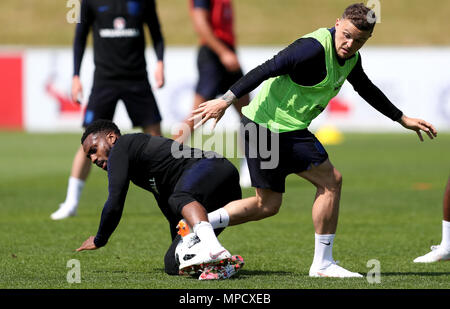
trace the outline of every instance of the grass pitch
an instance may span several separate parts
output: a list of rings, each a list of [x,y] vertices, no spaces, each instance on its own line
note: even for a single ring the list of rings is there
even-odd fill
[[[441,134],[434,140],[421,143],[413,132],[405,134],[346,134],[342,145],[326,147],[333,163],[343,173],[344,181],[338,229],[334,247],[334,257],[343,267],[366,274],[372,269],[366,263],[373,258],[380,262],[381,284],[370,284],[365,278],[345,279],[308,278],[308,270],[313,258],[314,234],[311,218],[311,207],[315,191],[309,183],[295,176],[288,176],[285,196],[280,213],[268,219],[228,228],[220,235],[220,240],[232,253],[242,255],[247,263],[238,276],[230,280],[215,282],[203,282],[190,278],[167,276],[163,270],[163,256],[170,242],[168,227],[151,194],[131,184],[121,222],[106,247],[99,250],[76,253],[75,249],[89,236],[96,233],[102,208],[107,196],[107,178],[105,172],[94,167],[84,190],[77,217],[55,222],[48,217],[64,199],[72,159],[79,142],[79,134],[31,134],[2,132],[0,136],[2,141],[0,167],[0,289],[7,289],[446,289],[450,288],[450,261],[423,266],[412,263],[413,258],[428,252],[429,246],[441,242],[442,198],[449,172],[450,134]],[[81,268],[81,283],[68,284],[67,279],[67,262],[72,259],[79,259]],[[244,196],[254,195],[253,189],[245,189]]]

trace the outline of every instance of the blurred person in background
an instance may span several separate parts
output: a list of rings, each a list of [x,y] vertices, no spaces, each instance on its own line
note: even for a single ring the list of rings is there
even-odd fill
[[[72,101],[80,102],[82,95],[82,86],[80,80],[80,70],[89,31],[92,27],[95,71],[93,84],[89,99],[84,116],[83,128],[98,119],[105,119],[112,120],[118,100],[123,100],[129,116],[134,127],[141,127],[145,133],[153,135],[161,135],[161,116],[149,82],[145,54],[145,44],[144,23],[149,28],[157,60],[154,75],[157,89],[164,86],[164,42],[154,0],[112,0],[102,1],[84,0],[81,2],[80,21],[76,27],[73,47],[74,57],[74,72],[72,84]],[[74,158],[68,184],[66,198],[57,211],[51,214],[52,220],[58,220],[76,215],[79,202],[91,165],[80,146]]]
[[[194,28],[199,38],[199,42],[200,46],[198,51],[197,62],[198,72],[199,76],[195,90],[193,110],[197,109],[200,104],[208,100],[213,99],[222,94],[233,84],[243,76],[243,72],[236,53],[236,39],[233,27],[233,9],[231,0],[190,0],[190,13]],[[185,120],[183,128],[174,135],[173,139],[182,143],[186,141],[193,130],[194,122],[189,120]],[[241,160],[240,175],[240,183],[242,187],[250,187],[250,177],[245,159]],[[241,108],[249,103],[249,96],[245,95],[237,101],[234,106],[240,117],[242,117]]]

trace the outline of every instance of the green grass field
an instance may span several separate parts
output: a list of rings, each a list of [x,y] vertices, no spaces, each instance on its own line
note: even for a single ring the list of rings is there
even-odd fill
[[[402,134],[346,134],[342,145],[327,147],[332,161],[344,175],[344,182],[339,224],[334,249],[334,257],[344,267],[365,274],[370,270],[366,265],[370,259],[379,259],[381,267],[381,284],[369,284],[366,279],[336,279],[308,278],[308,271],[313,256],[314,234],[311,219],[311,209],[314,193],[313,186],[297,177],[289,176],[287,180],[287,190],[280,213],[268,219],[228,228],[220,236],[221,241],[232,253],[242,255],[247,263],[238,276],[229,280],[217,282],[201,282],[192,278],[167,276],[163,270],[163,256],[170,242],[167,225],[151,194],[131,185],[122,220],[107,246],[97,251],[73,252],[87,237],[96,233],[102,207],[107,195],[107,178],[105,172],[97,168],[93,169],[84,192],[77,217],[55,222],[48,217],[64,198],[71,162],[79,140],[79,134],[34,134],[2,132],[0,138],[2,142],[0,166],[0,289],[265,289],[450,289],[450,261],[429,265],[415,265],[411,260],[429,251],[429,246],[441,242],[442,202],[443,191],[449,172],[450,134],[440,134],[437,139],[420,143],[414,133]],[[67,262],[72,259],[79,259],[81,267],[81,283],[69,284],[66,279],[68,271]],[[244,190],[244,196],[252,196],[253,190]]]

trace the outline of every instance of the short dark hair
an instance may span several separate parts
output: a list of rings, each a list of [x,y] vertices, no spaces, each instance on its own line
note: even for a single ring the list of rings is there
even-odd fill
[[[86,138],[91,134],[102,132],[108,133],[113,132],[119,136],[121,135],[121,133],[119,129],[115,123],[109,120],[98,119],[100,120],[96,120],[86,127],[86,128],[81,138],[81,144],[83,144]]]
[[[362,3],[358,3],[350,5],[346,8],[341,18],[350,20],[355,27],[362,31],[368,31],[372,32],[375,26],[377,18],[373,10],[367,7]]]

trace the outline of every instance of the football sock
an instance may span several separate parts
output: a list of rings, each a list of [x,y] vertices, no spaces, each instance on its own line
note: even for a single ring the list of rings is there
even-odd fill
[[[69,205],[71,205],[75,207],[78,205],[82,191],[84,187],[85,183],[85,181],[79,179],[74,177],[70,177],[68,183],[67,193],[66,198],[64,204]]]
[[[208,249],[209,248],[212,252],[218,252],[223,249],[223,247],[219,242],[214,232],[214,230],[212,226],[209,222],[201,221],[202,222],[196,224],[193,228],[194,232],[199,237],[200,241],[204,243]]]
[[[335,234],[319,234],[315,233],[315,247],[313,264],[320,268],[320,267],[324,267],[334,262],[332,255],[332,250]]]
[[[450,250],[450,222],[448,221],[443,220],[442,223],[442,240],[440,246],[446,249],[446,250]]]
[[[229,217],[228,213],[224,208],[220,208],[210,213],[208,213],[208,220],[214,229],[227,227],[229,222]]]

